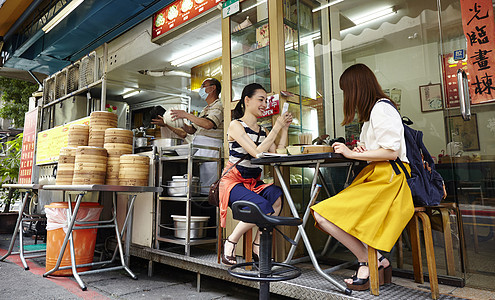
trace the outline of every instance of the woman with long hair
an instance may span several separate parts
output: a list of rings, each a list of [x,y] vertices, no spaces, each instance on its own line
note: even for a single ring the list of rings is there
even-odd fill
[[[219,189],[221,221],[221,226],[225,227],[228,206],[238,200],[245,200],[250,201],[258,205],[263,213],[271,215],[278,215],[282,208],[282,191],[280,187],[270,184],[266,184],[260,180],[262,169],[258,166],[251,164],[251,159],[261,152],[276,152],[276,148],[285,148],[288,136],[288,129],[293,117],[287,112],[279,116],[270,132],[257,124],[257,119],[262,116],[267,104],[267,97],[265,89],[259,84],[253,83],[248,85],[243,89],[241,97],[233,112],[233,119],[229,126],[227,134],[229,145],[229,160],[223,173],[240,160],[243,160],[225,174],[221,179]],[[239,222],[224,244],[222,258],[222,264],[231,265],[236,264],[235,248],[238,241],[243,234],[253,228],[255,224]],[[253,258],[257,261],[259,253],[259,231],[253,243]],[[276,143],[276,138],[280,135],[279,143]]]
[[[412,196],[404,173],[395,171],[389,161],[399,158],[410,172],[407,157],[402,119],[393,102],[385,95],[372,71],[363,64],[355,64],[344,71],[339,82],[344,95],[344,118],[342,126],[354,121],[356,110],[359,122],[363,123],[359,145],[352,150],[342,143],[333,143],[334,151],[352,159],[370,162],[357,176],[351,185],[338,194],[311,207],[317,227],[337,239],[355,255],[359,263],[359,267],[355,275],[345,281],[348,288],[355,290],[365,290],[369,288],[368,245],[376,249],[389,252],[414,213]],[[381,284],[390,282],[392,269],[388,260],[378,253],[378,261]]]

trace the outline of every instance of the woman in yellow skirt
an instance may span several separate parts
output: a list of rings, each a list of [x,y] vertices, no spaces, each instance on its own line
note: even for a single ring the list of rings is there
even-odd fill
[[[394,171],[389,161],[400,158],[410,173],[406,152],[404,133],[401,116],[394,107],[385,101],[393,102],[385,95],[372,71],[364,64],[357,64],[346,69],[340,78],[340,86],[344,94],[344,118],[342,125],[351,124],[357,111],[358,119],[363,125],[358,146],[351,150],[343,143],[333,143],[334,151],[351,159],[369,161],[368,165],[360,172],[351,185],[338,194],[311,207],[318,228],[331,235],[338,240],[356,256],[359,262],[358,272],[352,277],[344,280],[349,288],[355,290],[365,290],[369,288],[369,277],[367,245],[379,250],[389,252],[414,213],[412,196],[404,173]],[[384,278],[382,284],[391,282],[391,266],[388,260],[378,253],[380,278]]]

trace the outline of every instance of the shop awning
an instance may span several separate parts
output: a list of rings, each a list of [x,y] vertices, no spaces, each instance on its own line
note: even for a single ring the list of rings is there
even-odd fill
[[[52,74],[126,31],[149,17],[155,12],[169,4],[173,0],[111,0],[107,1],[89,0],[84,0],[80,5],[50,31],[46,33],[41,29],[30,31],[27,40],[21,38],[29,33],[21,29],[8,40],[4,40],[2,52],[6,59],[4,67],[41,72],[47,74]],[[0,20],[3,20],[1,16],[7,4],[11,2],[32,2],[28,1],[7,0],[0,9]]]

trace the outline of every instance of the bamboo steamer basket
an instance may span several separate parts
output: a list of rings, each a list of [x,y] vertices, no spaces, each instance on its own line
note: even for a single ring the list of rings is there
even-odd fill
[[[122,155],[120,159],[119,176],[119,185],[136,186],[148,186],[149,166],[150,159],[148,156],[132,155]]]
[[[115,113],[106,111],[95,111],[90,114],[90,124],[103,124],[106,122],[116,122],[118,121],[118,117]]]
[[[147,156],[139,155],[135,154],[132,154],[128,155],[122,155],[120,159],[120,163],[123,164],[144,164],[149,165],[149,160],[151,159]]]
[[[91,113],[90,118],[90,126],[89,131],[88,146],[100,147],[100,148],[104,146],[105,129],[117,127],[118,121],[118,116],[113,113],[105,111],[96,111]]]
[[[69,126],[68,139],[68,147],[72,147],[85,146],[88,144],[89,132],[89,126],[84,124],[73,124]]]
[[[111,143],[110,143],[105,143],[103,148],[107,149],[109,156],[118,156],[120,160],[120,156],[126,154],[131,154],[133,149],[133,148],[132,144]]]
[[[73,147],[64,147],[60,149],[59,155],[59,159],[57,168],[56,185],[71,185],[73,177],[74,172],[74,168],[75,158],[77,148]]]
[[[106,149],[102,148],[95,147],[89,146],[81,146],[77,148],[76,153],[74,165],[74,171],[73,184],[80,184],[84,185],[93,184],[105,184],[106,171],[107,163],[107,154]]]

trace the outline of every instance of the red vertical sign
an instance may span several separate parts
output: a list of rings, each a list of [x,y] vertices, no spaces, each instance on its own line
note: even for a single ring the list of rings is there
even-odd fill
[[[19,176],[18,183],[23,184],[32,184],[32,178],[34,158],[35,144],[37,124],[38,114],[38,108],[31,110],[25,114],[25,119],[23,135],[22,150],[21,155]]]
[[[492,0],[461,0],[462,20],[463,30],[467,40],[467,55],[468,63],[467,67],[470,75],[470,89],[471,103],[476,104],[486,102],[495,101],[495,24]]]

